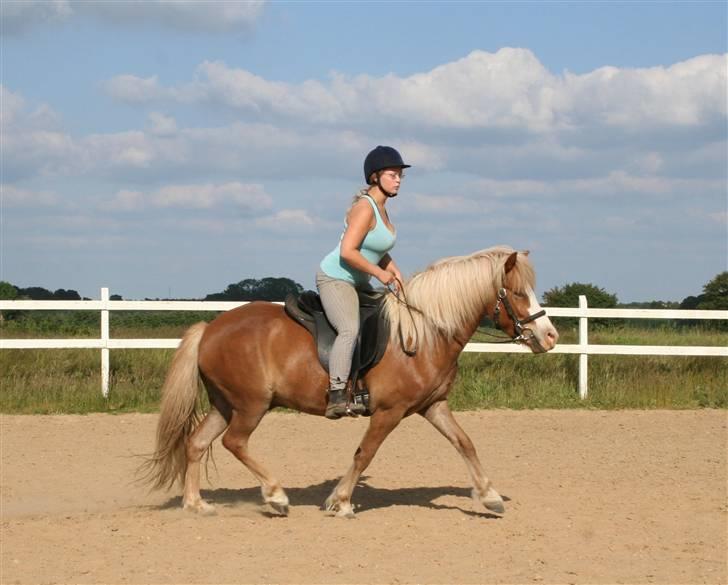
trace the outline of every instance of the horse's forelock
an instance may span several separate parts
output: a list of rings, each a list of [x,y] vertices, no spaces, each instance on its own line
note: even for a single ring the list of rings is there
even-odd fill
[[[511,271],[505,276],[505,264],[511,252],[502,259],[500,274],[505,277],[505,282],[509,288],[516,292],[525,293],[535,289],[535,272],[527,254],[518,251],[517,260]]]

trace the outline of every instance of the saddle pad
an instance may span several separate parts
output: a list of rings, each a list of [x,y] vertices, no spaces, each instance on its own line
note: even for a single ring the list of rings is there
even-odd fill
[[[381,310],[381,303],[384,297],[383,293],[372,293],[359,291],[360,307],[360,330],[352,361],[352,377],[357,377],[378,363],[385,352],[389,337],[389,326]],[[305,291],[298,297],[290,293],[286,298],[284,306],[287,314],[295,321],[306,328],[314,337],[320,362],[324,368],[328,372],[330,350],[337,333],[326,317],[318,294],[313,291]]]

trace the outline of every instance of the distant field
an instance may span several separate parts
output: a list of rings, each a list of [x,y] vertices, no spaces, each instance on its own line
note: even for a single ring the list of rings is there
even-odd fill
[[[712,357],[589,356],[589,399],[579,400],[577,391],[578,355],[462,354],[460,361],[460,372],[449,402],[456,409],[501,408],[675,408],[728,408],[728,359]],[[107,401],[100,394],[100,352],[96,350],[65,349],[61,350],[0,350],[0,411],[7,413],[65,413],[151,411],[157,410],[160,390],[173,350],[111,350],[111,390]],[[590,332],[590,343],[600,344],[720,346],[728,345],[728,332],[699,327],[649,326],[644,328],[621,326]],[[177,338],[192,323],[214,317],[211,313],[173,315],[160,313],[128,316],[123,320],[112,315],[111,336],[119,338]],[[9,322],[2,329],[2,337],[98,337],[98,315],[87,314],[85,323],[64,321],[65,317],[49,315],[30,326]],[[561,327],[561,343],[577,343],[577,330]],[[137,320],[145,318],[147,323],[142,327]]]

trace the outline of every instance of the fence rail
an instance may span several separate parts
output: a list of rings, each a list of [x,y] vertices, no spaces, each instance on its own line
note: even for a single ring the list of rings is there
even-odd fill
[[[109,328],[109,311],[225,311],[246,304],[245,302],[195,301],[135,301],[109,300],[109,288],[101,288],[101,300],[75,301],[56,301],[0,300],[0,310],[74,310],[101,311],[101,325],[100,338],[92,339],[0,339],[0,349],[63,349],[80,348],[101,350],[101,387],[104,397],[109,395],[109,350],[114,349],[163,349],[176,348],[181,339],[111,339]],[[588,318],[650,319],[728,320],[728,310],[589,309],[585,296],[579,296],[579,308],[545,308],[549,317],[579,317],[579,344],[559,344],[551,353],[576,354],[580,355],[579,368],[579,393],[581,398],[586,398],[588,390],[587,383],[588,355],[636,355],[728,357],[728,347],[714,346],[592,345],[588,343]],[[523,346],[470,342],[465,347],[464,352],[517,353],[531,353]]]

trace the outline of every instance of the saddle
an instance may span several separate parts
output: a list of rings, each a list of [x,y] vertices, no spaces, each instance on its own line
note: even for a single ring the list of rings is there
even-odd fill
[[[353,355],[350,377],[350,400],[357,405],[363,405],[366,411],[364,415],[369,415],[369,394],[363,382],[363,375],[380,361],[385,352],[389,337],[389,324],[384,318],[381,310],[384,294],[380,292],[358,291],[360,318],[360,328]],[[338,334],[326,317],[319,295],[314,291],[305,291],[298,296],[291,293],[285,299],[284,308],[289,317],[304,327],[313,335],[321,365],[328,372],[331,347]]]

